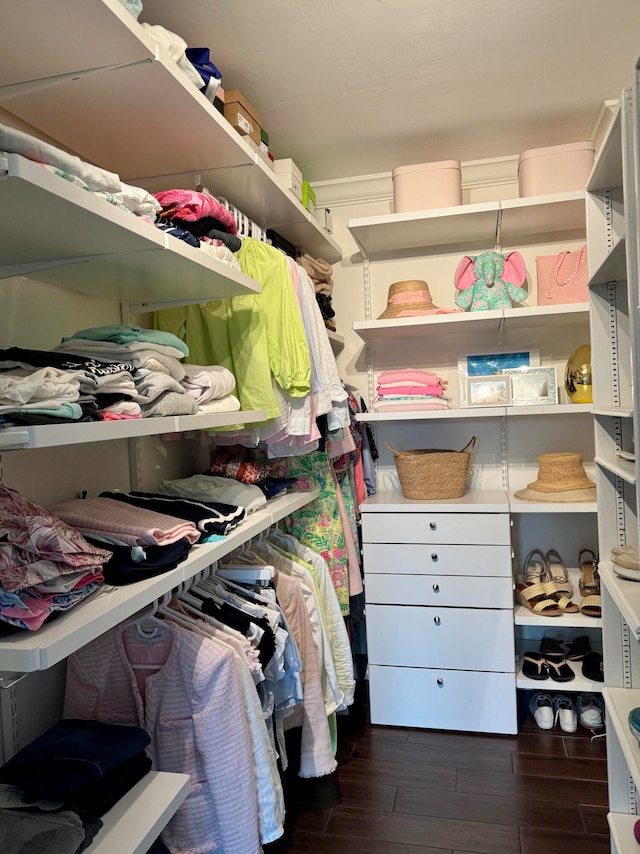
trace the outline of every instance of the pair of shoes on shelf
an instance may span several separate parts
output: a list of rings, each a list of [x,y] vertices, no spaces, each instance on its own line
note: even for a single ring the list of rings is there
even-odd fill
[[[605,724],[605,708],[603,698],[601,694],[589,693],[580,693],[576,700],[576,707],[579,723],[586,729],[596,734],[604,730]]]
[[[522,668],[523,675],[534,680],[544,680],[550,677],[554,682],[569,682],[576,678],[572,668],[568,663],[565,652],[559,642],[553,638],[542,638],[540,645],[540,652],[530,651],[524,653]]]
[[[582,675],[590,681],[599,682],[604,682],[603,658],[601,654],[592,650],[589,637],[585,635],[574,638],[570,644],[566,656],[568,660],[582,663]]]
[[[629,580],[640,581],[640,562],[638,556],[638,550],[634,547],[628,545],[623,547],[613,547],[611,550],[611,558],[614,572],[619,576]]]
[[[600,618],[602,614],[601,603],[600,576],[598,572],[596,552],[589,548],[579,550],[578,560],[580,573],[579,589],[583,598],[580,604],[580,612],[586,616]]]
[[[577,714],[574,702],[567,695],[557,694],[535,693],[530,700],[530,710],[538,727],[547,730],[552,729],[555,724],[559,724],[562,731],[572,733],[577,731]]]
[[[544,553],[539,549],[533,549],[525,559],[523,569],[524,585],[516,585],[516,589],[520,594],[519,601],[535,613],[541,616],[561,616],[566,613],[579,613],[579,607],[571,601],[573,594],[573,586],[565,564],[556,549],[551,549]],[[530,607],[529,602],[534,598],[535,593],[535,600]]]

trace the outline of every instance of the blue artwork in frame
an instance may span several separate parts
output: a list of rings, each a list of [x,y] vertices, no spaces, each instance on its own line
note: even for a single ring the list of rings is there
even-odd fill
[[[513,369],[533,366],[534,362],[531,351],[527,350],[525,351],[479,354],[466,356],[467,377],[484,376],[497,374],[506,369]]]

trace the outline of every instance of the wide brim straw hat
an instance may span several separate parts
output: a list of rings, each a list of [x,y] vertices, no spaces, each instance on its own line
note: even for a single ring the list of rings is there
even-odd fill
[[[515,498],[536,502],[570,503],[577,502],[592,502],[596,500],[596,484],[589,479],[584,468],[582,455],[578,453],[567,452],[543,454],[537,458],[538,466],[538,475],[536,480],[528,484],[526,488],[513,493]]]
[[[389,287],[387,305],[385,309],[378,319],[386,319],[404,316],[416,316],[440,313],[448,313],[452,310],[441,309],[433,303],[427,282],[420,280],[407,280],[394,283]]]

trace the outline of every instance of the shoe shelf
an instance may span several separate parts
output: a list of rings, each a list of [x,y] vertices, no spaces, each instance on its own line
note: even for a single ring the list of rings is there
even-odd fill
[[[579,628],[584,629],[595,628],[600,629],[602,626],[602,619],[590,617],[580,613],[574,614],[565,614],[560,617],[545,617],[534,614],[524,606],[520,605],[516,605],[514,609],[514,621],[516,625],[557,628],[561,631],[568,628]],[[581,597],[573,597],[578,605]]]
[[[366,342],[394,339],[420,338],[427,334],[431,340],[434,336],[452,334],[452,325],[465,324],[461,329],[470,334],[489,330],[497,332],[501,323],[505,323],[509,329],[524,331],[537,327],[565,329],[568,324],[588,324],[589,318],[588,302],[555,306],[527,306],[478,312],[455,312],[451,314],[377,320],[354,321],[351,328]]]
[[[93,854],[145,854],[191,791],[190,778],[188,774],[172,773],[151,771],[119,800],[102,818],[103,826],[91,844]]]
[[[587,192],[594,193],[623,185],[622,142],[622,132],[621,107],[618,107],[605,141],[599,152],[587,182]]]
[[[631,633],[635,636],[636,640],[640,640],[640,586],[638,582],[621,578],[614,573],[612,561],[601,561],[598,567],[601,581],[606,587],[627,624]]]
[[[610,253],[605,258],[602,262],[599,267],[590,278],[589,283],[590,287],[601,285],[605,285],[610,282],[625,281],[627,277],[626,252],[626,237],[624,234],[619,237]]]
[[[635,462],[616,457],[606,457],[603,455],[596,455],[594,459],[595,463],[615,475],[621,478],[631,485],[636,484],[636,471]]]
[[[280,182],[273,171],[154,42],[150,34],[115,0],[69,0],[65,8],[67,13],[64,27],[47,0],[29,0],[13,5],[3,18],[4,49],[0,61],[0,97],[6,109],[89,161],[119,174],[124,180],[153,190],[204,183],[212,193],[225,197],[263,228],[273,227],[293,243],[333,264],[343,256],[340,247],[293,195]],[[43,32],[50,35],[33,66],[25,61],[24,43],[41,44]],[[190,129],[180,136],[180,145],[166,144],[166,115],[172,116],[173,126]],[[100,33],[100,47],[92,50],[95,33]],[[162,93],[160,101],[149,93]]]
[[[112,205],[17,154],[0,156],[0,226],[3,236],[0,252],[0,278],[32,275],[41,280],[72,291],[131,304],[184,304],[261,291],[260,285],[242,273],[197,249],[157,229],[149,223]],[[32,226],[35,210],[46,224],[39,232],[37,241],[32,240]]]
[[[634,827],[639,819],[638,815],[633,814],[631,815],[627,814],[610,812],[607,816],[612,841],[614,844],[616,854],[637,854],[638,848],[638,843],[635,838],[634,833]]]
[[[634,417],[634,413],[632,409],[614,408],[605,408],[593,407],[593,415],[611,417],[630,418]]]
[[[194,546],[186,560],[172,571],[123,587],[103,587],[97,593],[37,631],[22,630],[0,638],[0,660],[2,668],[0,684],[12,681],[8,676],[49,668],[170,591],[222,558],[251,538],[263,532],[286,516],[307,504],[319,495],[319,490],[293,492],[274,498],[259,510],[251,514],[222,541]]]
[[[48,447],[95,442],[198,430],[212,429],[218,427],[264,422],[266,415],[264,411],[234,411],[236,412],[180,416],[153,417],[118,421],[71,423],[0,428],[0,451]]]
[[[629,713],[635,708],[640,707],[640,690],[636,689],[606,687],[603,691],[606,709],[606,724],[614,729],[631,776],[636,786],[640,786],[640,748],[637,740],[630,730],[628,724]]]
[[[566,682],[556,681],[550,678],[540,680],[536,680],[526,677],[522,671],[522,659],[516,658],[516,687],[520,689],[542,691],[554,691],[566,693],[577,693],[582,692],[599,693],[603,691],[604,683],[587,680],[582,674],[582,667],[581,662],[567,661],[576,676],[572,681]],[[560,621],[565,618],[556,618]]]

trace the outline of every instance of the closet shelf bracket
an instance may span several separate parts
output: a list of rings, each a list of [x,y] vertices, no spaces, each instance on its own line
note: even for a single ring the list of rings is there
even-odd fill
[[[23,679],[28,675],[26,672],[9,672],[11,671],[4,672],[0,671],[0,689],[7,689],[11,688]]]

